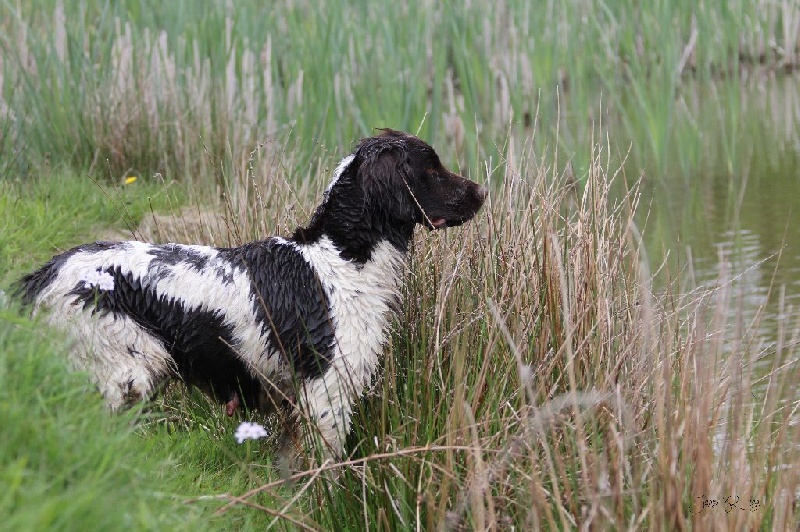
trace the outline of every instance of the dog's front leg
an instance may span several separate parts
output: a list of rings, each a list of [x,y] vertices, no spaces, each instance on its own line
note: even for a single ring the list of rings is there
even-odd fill
[[[354,383],[345,369],[334,363],[321,377],[311,380],[304,384],[299,407],[301,415],[308,421],[304,425],[304,439],[310,443],[309,448],[321,450],[321,459],[341,457],[345,440],[350,429],[353,402],[358,392],[358,384]]]
[[[321,377],[305,381],[298,390],[297,403],[293,413],[284,419],[283,433],[279,441],[279,449],[276,463],[282,476],[287,478],[296,471],[322,465],[327,461],[338,459],[342,457],[344,442],[349,431],[352,408],[351,397],[355,397],[353,386],[344,385],[335,370],[331,367]]]

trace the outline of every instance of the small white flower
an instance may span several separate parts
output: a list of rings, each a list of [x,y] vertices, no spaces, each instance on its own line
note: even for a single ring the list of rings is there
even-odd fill
[[[89,289],[97,287],[99,289],[103,291],[114,291],[114,278],[110,273],[104,272],[99,269],[89,272],[82,277],[81,281],[84,281],[84,288]]]
[[[234,436],[238,443],[241,444],[246,440],[250,439],[254,440],[268,436],[267,430],[260,424],[253,422],[242,422],[237,429]]]

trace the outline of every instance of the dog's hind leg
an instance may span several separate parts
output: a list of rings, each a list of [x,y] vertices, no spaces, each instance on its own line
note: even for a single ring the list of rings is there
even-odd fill
[[[77,342],[73,349],[72,358],[77,368],[90,372],[110,410],[116,410],[148,398],[161,386],[174,375],[173,360],[160,341],[129,319],[107,315],[90,317],[85,315],[72,320],[68,326]]]
[[[116,351],[120,353],[120,363],[109,376],[104,394],[110,406],[117,402],[122,406],[128,406],[137,402],[148,399],[172,377],[176,374],[173,359],[158,340],[143,331],[134,338],[127,338],[116,346]]]
[[[237,410],[241,405],[241,401],[237,392],[233,392],[231,395],[229,400],[225,403],[226,413],[227,417],[232,417]]]

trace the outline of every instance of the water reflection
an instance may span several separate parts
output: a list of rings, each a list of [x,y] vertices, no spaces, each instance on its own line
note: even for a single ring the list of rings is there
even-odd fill
[[[697,286],[719,291],[723,290],[736,298],[739,318],[748,323],[754,321],[760,313],[760,309],[768,303],[769,283],[765,281],[765,273],[763,267],[766,263],[759,236],[755,233],[746,229],[724,231],[721,235],[722,239],[712,245],[713,254],[695,256],[693,267]]]
[[[708,288],[718,285],[722,268],[728,268],[731,279],[731,301],[745,322],[752,322],[759,333],[773,340],[776,333],[780,287],[785,287],[786,303],[800,308],[800,146],[800,77],[777,77],[762,73],[744,76],[735,105],[731,104],[730,95],[712,86],[696,86],[680,95],[692,120],[703,126],[707,137],[718,135],[719,141],[706,140],[707,146],[719,146],[719,153],[709,155],[709,161],[717,161],[692,178],[666,177],[650,185],[652,204],[649,247],[652,255],[659,256],[667,249],[676,267],[689,259],[698,284]],[[736,163],[726,164],[726,153],[737,151]],[[764,319],[755,320],[763,310]]]
[[[721,352],[708,355],[751,354],[757,356],[752,377],[755,395],[764,396],[769,379],[757,380],[770,373],[781,346],[790,344],[798,324],[790,320],[800,309],[800,77],[778,77],[762,73],[747,74],[732,94],[730,85],[725,89],[699,84],[684,91],[675,120],[692,120],[703,131],[702,150],[708,157],[703,170],[692,176],[666,176],[647,183],[651,208],[648,214],[649,256],[657,258],[668,254],[668,263],[674,269],[688,270],[698,294],[723,299],[730,316],[718,323],[723,331]],[[725,426],[721,423],[713,444],[718,451],[725,440]],[[796,402],[800,393],[794,389],[783,400]]]
[[[770,315],[770,298],[779,291],[771,283],[777,267],[777,255],[765,252],[758,234],[746,229],[732,229],[720,233],[721,240],[711,245],[716,255],[701,255],[692,261],[695,282],[701,293],[712,294],[716,301],[724,300],[723,307],[731,312],[726,323],[722,323],[723,352],[730,353],[744,342],[750,342],[751,350],[757,357],[756,375],[764,375],[771,365],[770,357],[774,355],[779,322],[777,314]],[[796,293],[789,296],[796,298]]]

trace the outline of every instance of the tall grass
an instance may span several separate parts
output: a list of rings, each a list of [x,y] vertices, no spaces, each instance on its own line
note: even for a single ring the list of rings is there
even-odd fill
[[[302,1],[258,2],[92,2],[55,0],[46,2],[3,4],[0,43],[0,157],[5,175],[23,175],[47,157],[114,176],[132,171],[191,180],[215,175],[215,163],[272,136],[285,140],[290,132],[329,146],[344,145],[382,125],[417,131],[434,142],[456,144],[458,161],[467,168],[497,152],[508,129],[516,136],[537,138],[537,150],[557,141],[574,159],[581,177],[590,165],[582,150],[598,123],[610,129],[623,154],[632,140],[638,143],[630,162],[663,176],[667,161],[679,160],[687,175],[703,163],[737,167],[739,156],[715,157],[709,139],[721,136],[726,144],[741,145],[740,133],[709,121],[726,108],[725,99],[706,98],[692,109],[681,89],[687,79],[714,80],[725,93],[737,87],[740,70],[763,65],[770,71],[797,67],[800,32],[800,10],[794,2],[731,2],[552,0],[534,5],[526,2],[421,2],[385,5],[368,2],[322,2],[312,6]],[[781,119],[783,110],[761,101],[764,115]]]
[[[213,527],[347,529],[376,528],[792,529],[800,522],[797,383],[800,318],[776,285],[781,305],[774,344],[757,335],[766,313],[743,313],[733,275],[722,261],[716,289],[702,291],[668,263],[651,272],[637,224],[641,167],[657,178],[680,169],[688,182],[698,169],[719,168],[729,177],[761,149],[793,149],[796,119],[774,98],[750,100],[743,91],[752,75],[770,96],[775,73],[797,67],[799,8],[794,2],[598,1],[419,3],[330,2],[92,2],[51,0],[0,4],[0,174],[0,281],[5,283],[30,264],[100,226],[127,219],[126,237],[229,245],[289,230],[306,220],[339,155],[333,151],[381,125],[416,131],[439,147],[447,163],[492,186],[492,197],[479,218],[462,228],[417,235],[404,299],[381,375],[355,414],[347,459],[281,479],[272,467],[269,446],[237,447],[230,437],[234,422],[193,396],[175,390],[142,419],[134,436],[119,420],[103,426],[97,407],[81,403],[84,382],[65,380],[39,399],[37,384],[63,372],[47,365],[65,349],[60,343],[20,340],[34,327],[4,310],[0,317],[0,425],[20,427],[2,457],[10,494],[1,503],[21,526],[37,526],[35,504],[50,508],[54,526],[190,527],[198,518]],[[58,456],[57,421],[81,419],[84,408],[109,437],[85,449],[102,467],[56,459],[48,476],[23,441],[44,436],[43,452]],[[137,184],[106,202],[70,177],[77,172],[113,179],[137,174]],[[68,514],[70,493],[81,493],[81,504],[139,506],[107,520],[88,510],[85,519]],[[183,207],[170,216],[148,213],[150,201]],[[40,426],[23,419],[25,411],[55,417]],[[116,455],[129,456],[133,468],[110,466]],[[160,190],[156,174],[184,185]],[[752,115],[764,118],[751,130],[742,126]],[[655,273],[671,281],[656,293]],[[52,482],[77,470],[73,483]],[[160,463],[181,466],[158,472]],[[152,502],[158,488],[167,498]]]
[[[479,178],[494,189],[482,214],[464,227],[440,232],[420,231],[415,242],[403,307],[386,352],[383,373],[355,414],[346,460],[280,479],[267,444],[241,449],[230,438],[235,424],[217,409],[182,393],[171,393],[141,421],[137,436],[112,429],[118,440],[100,439],[112,455],[129,445],[153,448],[151,460],[172,460],[181,466],[157,474],[139,458],[138,490],[115,497],[126,508],[154,488],[210,526],[256,528],[272,523],[314,529],[517,528],[790,529],[800,520],[796,504],[800,480],[796,394],[799,319],[795,309],[783,307],[775,345],[764,345],[751,316],[741,316],[730,272],[721,266],[719,288],[706,291],[683,290],[686,280],[677,272],[667,293],[655,293],[634,216],[639,200],[638,183],[614,168],[607,145],[595,145],[587,185],[578,188],[571,175],[557,172],[550,156],[538,158],[531,146],[510,140],[503,160],[488,160]],[[335,160],[330,152],[318,152],[307,189],[294,187],[290,178],[297,172],[291,154],[269,143],[223,171],[229,186],[197,207],[185,207],[173,217],[153,216],[134,233],[152,240],[203,241],[223,245],[266,234],[283,233],[309,216],[309,194],[318,198]],[[33,344],[27,357],[6,341],[3,363],[21,364],[60,356]],[[80,410],[54,400],[44,410],[65,419],[81,419]],[[40,504],[55,504],[75,488],[69,483],[42,492]],[[28,410],[33,393],[29,385],[0,403]],[[159,512],[171,511],[158,503],[142,526],[163,526]],[[87,387],[76,380],[68,393],[82,396]],[[9,456],[25,456],[24,446],[11,445]],[[629,191],[615,200],[609,191],[616,185]],[[17,517],[26,522],[36,516],[27,510]],[[112,472],[110,483],[127,477]],[[92,476],[90,463],[80,470]],[[59,212],[55,202],[46,212]]]
[[[486,164],[482,178],[495,188],[483,215],[462,229],[418,233],[402,310],[393,333],[381,377],[356,412],[346,460],[295,474],[289,481],[276,478],[246,492],[221,495],[220,515],[246,504],[261,505],[270,520],[313,529],[699,529],[791,529],[800,519],[796,503],[800,490],[798,401],[792,385],[798,378],[800,319],[795,309],[785,308],[776,345],[764,345],[750,316],[741,316],[730,272],[721,265],[718,289],[681,291],[689,281],[674,271],[668,291],[656,293],[635,219],[640,187],[611,164],[608,145],[595,145],[587,185],[580,190],[569,175],[557,174],[551,162],[536,157],[530,145],[509,140],[507,159]],[[301,216],[292,204],[293,191],[274,151],[256,152],[235,176],[228,198],[250,196],[239,233],[265,234]],[[175,220],[160,219],[160,237],[199,241],[237,241],[235,215],[205,216],[214,222],[187,227],[185,214]],[[320,184],[331,163],[322,155],[313,182]],[[264,507],[260,497],[284,495],[284,504]],[[610,191],[615,185],[629,191],[616,201]],[[293,485],[294,495],[285,496],[286,485]],[[264,472],[262,463],[248,466]]]

